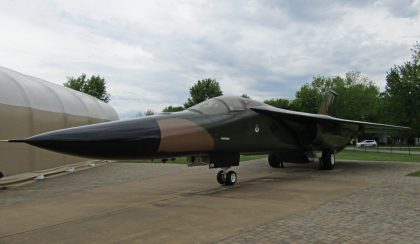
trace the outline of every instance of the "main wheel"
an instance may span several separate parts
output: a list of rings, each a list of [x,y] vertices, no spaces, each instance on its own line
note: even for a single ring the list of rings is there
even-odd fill
[[[269,165],[273,168],[279,168],[280,166],[283,167],[283,163],[280,158],[277,154],[269,154],[268,159]]]
[[[217,182],[222,185],[226,184],[225,183],[225,178],[224,171],[222,170],[220,170],[217,175]]]
[[[322,168],[328,170],[332,170],[334,168],[335,162],[335,155],[333,151],[329,150],[324,150],[326,151],[323,151],[321,160],[322,162]]]
[[[229,171],[226,176],[225,183],[225,185],[234,185],[236,183],[237,179],[237,175],[235,171]]]

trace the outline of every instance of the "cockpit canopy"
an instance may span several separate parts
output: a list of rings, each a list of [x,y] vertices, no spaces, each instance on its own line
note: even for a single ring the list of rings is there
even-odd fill
[[[196,111],[207,115],[226,114],[233,112],[237,112],[242,111],[252,106],[259,106],[264,104],[250,99],[240,97],[230,96],[220,96],[218,97],[212,98],[202,102],[189,108],[189,110]]]

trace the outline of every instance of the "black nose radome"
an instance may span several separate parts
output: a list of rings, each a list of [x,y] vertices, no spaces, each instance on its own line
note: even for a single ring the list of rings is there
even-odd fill
[[[53,131],[37,135],[23,140],[26,143],[42,148],[62,153],[84,157],[106,159],[130,159],[139,158],[155,154],[159,146],[160,140],[160,129],[155,119],[151,118],[140,118],[138,119],[121,121],[117,121]]]

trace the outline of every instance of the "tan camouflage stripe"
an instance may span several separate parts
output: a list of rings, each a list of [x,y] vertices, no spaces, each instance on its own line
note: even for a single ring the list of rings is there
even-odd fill
[[[185,119],[173,118],[165,119],[158,120],[158,124],[160,128],[161,134],[161,139],[159,147],[157,152],[183,152],[188,151],[192,152],[197,151],[208,151],[214,149],[214,141],[210,134],[203,128],[195,123],[191,121]]]

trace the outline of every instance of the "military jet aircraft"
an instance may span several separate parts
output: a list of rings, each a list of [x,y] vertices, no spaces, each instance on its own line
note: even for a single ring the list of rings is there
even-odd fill
[[[335,92],[328,92],[321,106],[318,114],[312,114],[281,109],[247,98],[228,96],[222,96],[209,99],[182,112],[166,113],[129,120],[117,121],[77,127],[48,132],[20,140],[10,140],[10,142],[22,142],[42,148],[62,153],[84,157],[103,159],[139,159],[168,158],[182,156],[187,156],[188,166],[207,165],[211,168],[221,168],[217,175],[217,181],[224,185],[234,185],[237,180],[237,174],[229,168],[239,165],[240,154],[269,154],[268,161],[270,166],[276,168],[282,166],[283,161],[299,163],[313,162],[318,163],[320,169],[331,170],[335,163],[335,154],[343,149],[354,136],[363,133],[406,130],[407,127],[379,124],[335,118],[329,115],[335,96]],[[322,152],[322,156],[318,159],[315,152]]]

